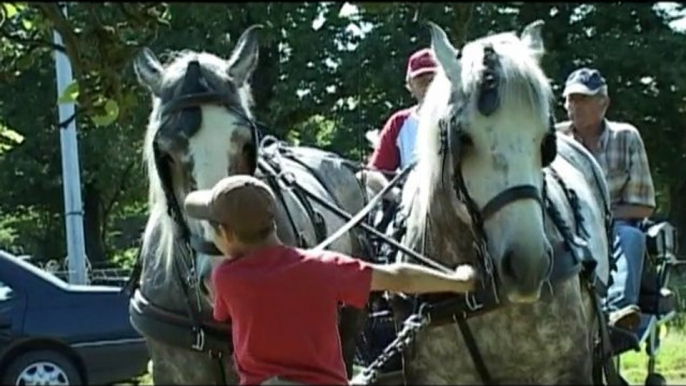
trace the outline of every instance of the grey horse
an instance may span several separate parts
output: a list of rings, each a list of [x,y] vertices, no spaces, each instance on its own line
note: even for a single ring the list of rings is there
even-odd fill
[[[417,334],[411,348],[404,352],[406,382],[413,384],[589,384],[594,383],[594,350],[603,314],[598,311],[596,291],[609,281],[607,188],[598,165],[582,147],[554,132],[551,87],[539,64],[544,51],[541,35],[542,21],[528,25],[521,34],[503,33],[471,41],[460,52],[453,47],[440,27],[430,23],[433,50],[441,66],[419,111],[418,162],[402,190],[402,214],[407,217],[404,244],[449,267],[468,262],[480,268],[483,287],[449,307],[439,298],[422,298],[438,316],[439,304],[444,304],[442,321],[437,316]],[[398,259],[407,259],[406,254],[398,254]]]
[[[278,198],[277,233],[285,243],[302,247],[312,247],[340,228],[346,221],[320,202],[312,199],[313,195],[349,213],[355,213],[364,207],[367,196],[355,177],[356,170],[350,162],[332,153],[305,147],[290,147],[278,141],[261,141],[251,110],[252,103],[249,81],[258,63],[258,25],[247,29],[237,42],[228,60],[205,52],[181,51],[164,67],[149,49],[144,49],[133,64],[138,78],[152,93],[152,108],[145,138],[144,158],[149,179],[149,217],[143,236],[141,254],[142,267],[140,285],[132,301],[132,321],[146,338],[151,355],[153,377],[155,384],[235,384],[237,380],[230,349],[216,350],[223,340],[230,340],[229,326],[213,324],[207,281],[213,263],[219,258],[210,241],[208,224],[188,218],[183,212],[183,200],[192,190],[209,188],[226,175],[253,174],[267,181],[274,189]],[[346,363],[351,373],[356,339],[366,320],[366,312],[342,307],[339,327]],[[353,229],[333,242],[329,248],[357,257],[369,258],[365,236]]]

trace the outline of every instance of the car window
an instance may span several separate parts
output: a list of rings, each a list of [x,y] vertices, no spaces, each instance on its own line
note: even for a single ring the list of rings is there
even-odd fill
[[[1,281],[0,282],[0,303],[3,302],[8,301],[12,298],[13,292],[12,288],[11,288],[7,285]]]

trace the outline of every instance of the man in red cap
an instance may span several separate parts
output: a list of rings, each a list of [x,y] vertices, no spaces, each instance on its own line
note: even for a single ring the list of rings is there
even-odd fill
[[[395,112],[386,122],[380,134],[376,137],[374,132],[367,132],[367,139],[374,145],[374,151],[368,162],[368,170],[361,171],[356,175],[367,187],[374,194],[382,190],[392,176],[400,169],[404,169],[414,161],[416,156],[415,149],[418,121],[417,113],[424,99],[427,90],[434,77],[438,66],[433,53],[430,49],[426,48],[415,52],[409,58],[405,77],[406,87],[417,101],[415,105]],[[396,186],[385,195],[380,211],[376,216],[374,222],[377,228],[385,230],[392,219],[396,208],[400,200],[400,188]]]
[[[387,121],[379,136],[378,142],[372,155],[368,165],[372,169],[378,170],[387,176],[394,173],[398,169],[403,169],[415,160],[415,143],[418,123],[417,112],[422,103],[429,85],[433,79],[438,66],[433,53],[430,49],[426,48],[418,51],[411,55],[408,61],[406,75],[406,86],[417,101],[416,105],[395,112]]]

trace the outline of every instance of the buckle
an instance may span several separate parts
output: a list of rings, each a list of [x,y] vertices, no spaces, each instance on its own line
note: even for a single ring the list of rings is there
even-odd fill
[[[476,311],[484,307],[483,303],[480,303],[479,300],[474,292],[469,292],[465,294],[465,302],[470,311]]]
[[[291,172],[282,171],[279,175],[279,176],[288,188],[292,188],[296,183],[296,179],[293,173]]]
[[[192,349],[198,351],[202,351],[204,350],[205,338],[204,330],[201,328],[193,328],[193,329],[195,336],[195,341],[193,345],[191,347]]]
[[[208,356],[213,359],[220,359],[223,357],[223,353],[222,351],[209,349],[207,352],[208,352]]]

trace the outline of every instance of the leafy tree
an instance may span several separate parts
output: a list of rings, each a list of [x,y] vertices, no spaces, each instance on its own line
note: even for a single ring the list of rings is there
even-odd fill
[[[65,18],[54,14],[56,3],[33,3],[29,6],[22,3],[5,3],[2,8],[1,43],[2,54],[0,74],[3,78],[3,94],[16,96],[0,105],[0,113],[5,125],[28,139],[3,156],[0,177],[11,190],[2,191],[2,213],[15,213],[12,222],[30,251],[39,256],[58,256],[63,254],[63,207],[59,143],[56,110],[55,70],[51,53],[55,49],[72,54],[70,58],[76,81],[61,99],[68,101],[70,97],[78,100],[77,118],[81,158],[87,253],[94,260],[103,260],[105,253],[104,241],[107,221],[115,204],[126,198],[126,193],[140,197],[141,189],[121,189],[121,185],[142,179],[138,170],[136,143],[130,133],[133,122],[144,123],[144,116],[118,115],[119,106],[129,111],[137,104],[135,95],[119,92],[128,89],[133,90],[132,82],[121,84],[116,73],[129,65],[114,58],[104,58],[97,64],[93,58],[94,50],[82,47],[107,47],[103,37],[88,29],[92,25],[107,29],[105,25],[78,19],[84,13],[102,20],[112,16],[105,12],[93,12],[93,4],[79,4],[71,9],[74,15],[70,20],[71,32],[64,30]],[[52,43],[52,27],[61,26],[65,45],[57,46]],[[121,39],[136,25],[134,20],[127,28],[120,22],[115,27],[122,31]],[[118,122],[106,131],[93,130],[96,126],[112,124],[117,117]],[[37,216],[46,219],[41,225],[33,219]],[[147,35],[144,31],[135,36],[144,40]],[[36,241],[26,238],[33,233]],[[101,74],[116,74],[108,78]],[[120,51],[106,50],[115,54]]]
[[[430,43],[426,19],[443,26],[456,46],[486,34],[520,29],[534,19],[545,19],[544,38],[548,52],[542,63],[559,96],[563,80],[574,67],[591,64],[600,68],[609,82],[612,99],[610,118],[632,121],[643,134],[659,189],[661,206],[682,228],[686,226],[686,209],[679,199],[686,191],[679,169],[685,153],[683,129],[684,69],[676,65],[684,56],[683,35],[669,29],[670,17],[654,10],[654,3],[571,4],[567,3],[477,3],[473,4],[395,3],[357,3],[358,12],[347,16],[340,12],[349,5],[328,2],[316,3],[185,4],[181,3],[71,3],[66,18],[54,3],[3,3],[0,9],[0,92],[13,97],[0,101],[0,185],[13,187],[0,192],[0,244],[21,243],[34,253],[52,257],[64,255],[62,186],[52,50],[65,51],[72,63],[75,81],[60,100],[76,100],[88,255],[91,260],[103,259],[114,249],[130,247],[132,235],[139,235],[146,206],[146,179],[140,159],[142,140],[150,107],[149,95],[135,82],[130,61],[141,46],[148,46],[164,58],[174,51],[188,49],[209,51],[227,57],[238,36],[251,24],[262,23],[259,67],[253,81],[256,116],[278,137],[331,150],[359,160],[367,148],[363,131],[380,127],[395,109],[414,103],[403,84],[407,56]],[[64,37],[61,47],[53,44],[53,28]],[[566,116],[557,99],[558,120]]]

